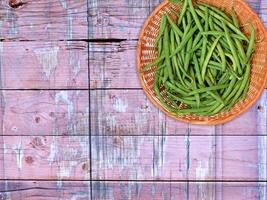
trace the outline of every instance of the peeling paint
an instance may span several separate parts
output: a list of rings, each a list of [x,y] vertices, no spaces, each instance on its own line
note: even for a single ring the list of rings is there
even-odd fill
[[[123,101],[121,98],[117,97],[116,96],[114,102],[113,106],[114,110],[118,112],[126,112],[127,106],[128,108],[128,103],[127,101]]]
[[[20,138],[20,143],[13,146],[13,150],[15,151],[16,155],[16,159],[17,167],[18,169],[22,169],[22,168],[24,153],[22,145],[22,142]]]
[[[73,116],[74,108],[74,104],[73,102],[69,97],[68,91],[59,91],[61,92],[57,92],[55,98],[55,102],[58,104],[63,101],[64,102],[68,103],[67,104],[68,114],[68,119],[71,119],[72,114]]]
[[[206,162],[204,162],[204,164],[200,161],[197,162],[196,173],[196,180],[203,180],[207,179],[205,178],[209,176],[209,164],[206,160]]]
[[[49,80],[51,75],[52,75],[56,68],[58,64],[58,55],[59,47],[54,47],[52,48],[39,48],[34,50],[35,55],[36,55],[38,61],[42,67],[47,79]]]
[[[71,195],[73,196],[69,199],[72,200],[79,200],[81,198],[85,198],[89,196],[85,193],[84,192],[80,192],[82,193]]]
[[[53,139],[50,145],[50,153],[47,160],[49,161],[49,165],[51,166],[55,160],[56,158],[56,152],[58,151],[57,142],[54,136],[53,135]]]

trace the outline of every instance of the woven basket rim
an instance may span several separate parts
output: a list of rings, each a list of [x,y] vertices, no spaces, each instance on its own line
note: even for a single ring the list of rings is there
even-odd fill
[[[203,121],[182,118],[178,116],[173,115],[170,111],[163,107],[156,97],[150,93],[148,88],[140,72],[141,67],[142,43],[142,39],[146,28],[155,14],[156,14],[164,7],[169,3],[170,3],[169,0],[165,0],[157,6],[152,12],[146,20],[140,32],[139,37],[137,48],[137,71],[139,79],[141,83],[142,87],[148,98],[154,105],[162,111],[168,116],[176,120],[188,123],[199,125],[216,125],[225,123],[230,121],[244,113],[250,109],[256,102],[259,99],[263,92],[266,86],[267,82],[267,72],[265,75],[264,83],[263,83],[254,99],[249,102],[246,107],[239,111],[238,113],[234,114],[222,119],[214,119]],[[252,7],[243,0],[235,0],[241,3],[245,7],[247,7],[248,12],[250,12],[259,23],[259,25],[264,31],[264,38],[267,39],[267,29],[258,15],[252,8]],[[263,67],[267,68],[267,64]],[[266,53],[265,52],[267,58],[267,51]]]

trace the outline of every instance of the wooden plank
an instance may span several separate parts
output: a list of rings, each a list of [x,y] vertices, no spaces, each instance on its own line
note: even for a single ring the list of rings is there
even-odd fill
[[[3,181],[3,179],[0,183],[0,188],[1,192],[0,195],[0,199],[19,200],[17,199],[38,200],[62,200],[90,200],[90,182],[88,181],[30,181]]]
[[[88,91],[72,90],[55,90],[57,91],[51,90],[40,91],[36,90],[18,91],[8,90],[10,91],[3,91],[2,97],[3,101],[1,110],[2,114],[1,114],[3,126],[3,135],[88,135],[89,132],[88,117],[89,104]]]
[[[100,43],[94,42],[89,44],[89,49],[90,81],[90,85],[92,89],[99,88],[141,88],[140,82],[137,75],[136,59],[136,55],[137,41],[124,41],[120,42],[116,42]]]
[[[215,182],[207,183],[208,182],[191,183],[189,184],[185,182],[103,182],[93,182],[93,199],[98,200],[128,199],[135,200],[146,200],[150,199],[157,200],[177,200],[175,199],[183,200],[192,199],[199,200],[209,200],[213,199],[224,200],[229,200],[233,199],[238,200],[257,200],[260,194],[259,189],[260,188],[257,183],[245,183],[229,182],[219,183],[221,182],[213,183]],[[224,186],[222,188],[216,187],[221,184]],[[262,188],[266,188],[265,184],[260,187]]]
[[[263,97],[261,101],[260,100],[260,105],[258,106],[257,121],[257,131],[259,135],[257,139],[258,139],[258,149],[261,149],[258,154],[258,161],[259,159],[258,166],[258,173],[259,179],[264,179],[262,178],[267,177],[267,164],[266,166],[267,160],[267,136],[264,134],[267,133],[267,100],[266,102],[267,95],[265,94],[264,93],[265,100]],[[260,195],[259,200],[263,200],[267,199],[267,189],[263,187],[261,188],[260,189]]]
[[[147,200],[151,199],[156,200],[186,200],[188,195],[187,192],[187,182],[177,183],[172,183],[150,182],[115,182],[117,181],[111,182],[96,182],[91,183],[93,187],[92,194],[94,200],[116,200],[120,199],[139,200]]]
[[[189,128],[188,124],[183,123],[167,117],[150,102],[144,94],[142,90],[95,90],[91,92],[91,115],[92,135],[113,135],[117,136],[130,135],[186,135]],[[261,103],[259,102],[247,112],[234,120],[226,124],[218,126],[221,130],[216,132],[215,126],[204,126],[190,125],[190,135],[257,135],[257,126],[261,126],[265,127],[266,123],[262,120],[257,122],[257,117],[258,109]],[[266,96],[267,90],[265,90],[265,94],[260,102],[267,101]],[[265,134],[267,133],[261,130],[261,134]]]
[[[96,136],[92,138],[92,174],[93,180],[177,180],[181,181],[188,180],[195,180],[202,181],[206,180],[243,181],[258,181],[256,180],[267,181],[266,176],[259,176],[258,171],[259,162],[263,165],[267,164],[264,160],[259,161],[258,155],[263,149],[258,146],[258,139],[254,136],[216,136],[216,143],[213,136],[189,136],[188,138],[183,136],[145,136],[126,136],[122,137],[118,136]]]
[[[2,81],[1,88],[10,89],[51,89],[88,88],[88,51],[86,42],[70,42],[72,43],[58,41],[59,42],[4,42],[0,43],[0,52],[1,60],[0,64],[1,70],[1,77]]]
[[[0,179],[46,180],[88,180],[90,176],[89,151],[89,136],[10,136],[4,136],[1,144],[1,148],[4,154],[1,166],[4,173]]]
[[[157,0],[149,1],[143,1],[139,0],[135,1],[125,1],[121,0],[113,1],[89,0],[89,38],[95,39],[100,38],[108,38],[131,39],[137,39],[142,26],[147,17],[152,11],[161,1]],[[267,20],[265,16],[267,12],[264,8],[266,5],[263,0],[262,1],[256,0],[246,0],[254,9],[255,11],[259,13],[259,7],[261,12],[266,13],[260,15],[266,24]]]
[[[2,0],[0,3],[0,13],[1,17],[0,22],[0,34],[1,39],[10,40],[38,40],[36,41],[45,40],[43,41],[52,40],[64,40],[83,39],[87,39],[87,1],[85,0],[76,1],[60,0],[37,0],[39,1],[31,0]]]
[[[137,39],[140,30],[145,20],[155,6],[159,4],[160,0],[146,1],[139,0],[133,1],[127,1],[121,0],[111,1],[93,0],[89,0],[89,39],[106,38],[134,39]]]

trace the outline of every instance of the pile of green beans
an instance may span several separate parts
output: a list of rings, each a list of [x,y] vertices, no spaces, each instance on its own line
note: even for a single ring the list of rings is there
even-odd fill
[[[254,50],[255,32],[253,25],[247,25],[251,30],[251,34],[248,38],[242,31],[238,19],[234,10],[231,11],[231,15],[226,14],[224,11],[210,5],[199,3],[193,5],[192,0],[184,0],[180,13],[173,12],[179,19],[175,20],[166,13],[161,17],[160,31],[156,41],[158,52],[158,58],[152,63],[146,66],[142,71],[155,70],[154,85],[154,91],[164,107],[174,114],[179,115],[194,114],[202,116],[207,116],[214,115],[225,110],[229,110],[239,101],[245,98],[248,92],[250,76],[250,61]]]

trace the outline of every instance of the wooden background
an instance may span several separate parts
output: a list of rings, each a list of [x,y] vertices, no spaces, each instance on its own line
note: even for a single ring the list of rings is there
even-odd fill
[[[267,200],[267,89],[255,106],[242,116],[227,124],[215,126],[196,126],[174,121],[155,108],[145,96],[140,86],[136,70],[136,48],[139,32],[145,19],[162,0],[0,0],[0,106],[0,200],[148,200]],[[267,26],[267,0],[247,0],[263,20]]]

